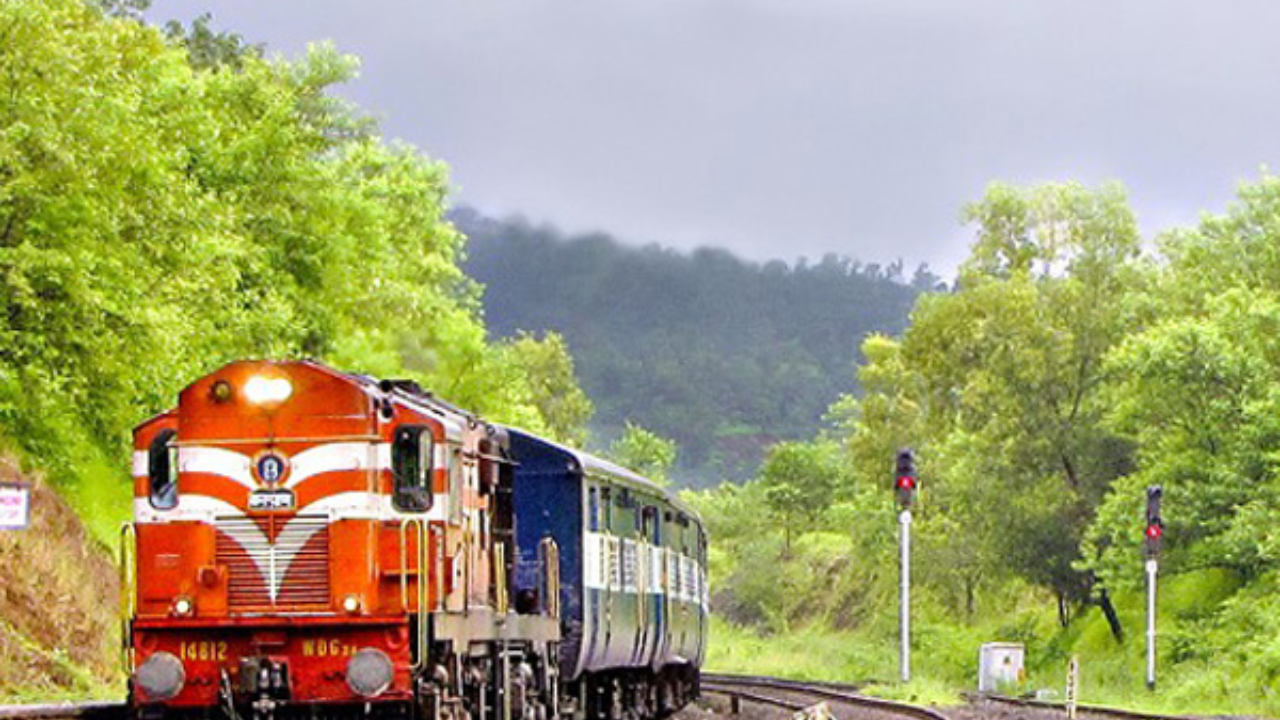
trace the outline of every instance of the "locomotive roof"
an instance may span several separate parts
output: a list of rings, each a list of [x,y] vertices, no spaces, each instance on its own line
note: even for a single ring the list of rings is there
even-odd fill
[[[508,426],[500,426],[512,435],[522,437],[547,446],[569,457],[581,470],[584,475],[604,478],[616,484],[644,490],[661,496],[675,508],[688,515],[702,525],[702,519],[696,511],[673,493],[649,479],[631,470],[610,461],[580,450],[572,448],[520,429]]]

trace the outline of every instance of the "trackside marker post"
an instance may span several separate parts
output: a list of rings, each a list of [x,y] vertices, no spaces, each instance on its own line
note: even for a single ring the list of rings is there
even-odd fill
[[[1077,716],[1078,693],[1079,681],[1079,660],[1078,656],[1073,655],[1069,663],[1068,669],[1066,689],[1066,709],[1069,720],[1076,720]]]

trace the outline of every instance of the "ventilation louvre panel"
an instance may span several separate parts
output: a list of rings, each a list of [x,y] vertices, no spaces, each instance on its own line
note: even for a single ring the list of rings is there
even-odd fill
[[[226,569],[228,586],[228,605],[233,610],[305,610],[328,609],[331,603],[329,568],[329,534],[327,516],[299,516],[287,520],[275,519],[277,535],[274,544],[269,541],[265,527],[251,518],[222,516],[216,519],[216,563]]]

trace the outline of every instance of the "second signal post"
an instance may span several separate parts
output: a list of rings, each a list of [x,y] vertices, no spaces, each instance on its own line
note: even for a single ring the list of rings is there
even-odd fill
[[[901,510],[899,515],[900,533],[900,575],[901,581],[900,604],[900,632],[901,638],[900,661],[900,680],[905,683],[910,681],[910,531],[912,520],[911,509],[915,502],[919,486],[913,450],[905,448],[898,451],[896,458],[896,469],[894,486],[898,504]]]

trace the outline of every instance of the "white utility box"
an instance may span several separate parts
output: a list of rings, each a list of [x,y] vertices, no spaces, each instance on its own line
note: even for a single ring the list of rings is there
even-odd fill
[[[995,643],[984,643],[980,648],[978,688],[980,692],[998,692],[1015,688],[1026,678],[1024,666],[1025,650],[1023,645],[1018,643]]]

